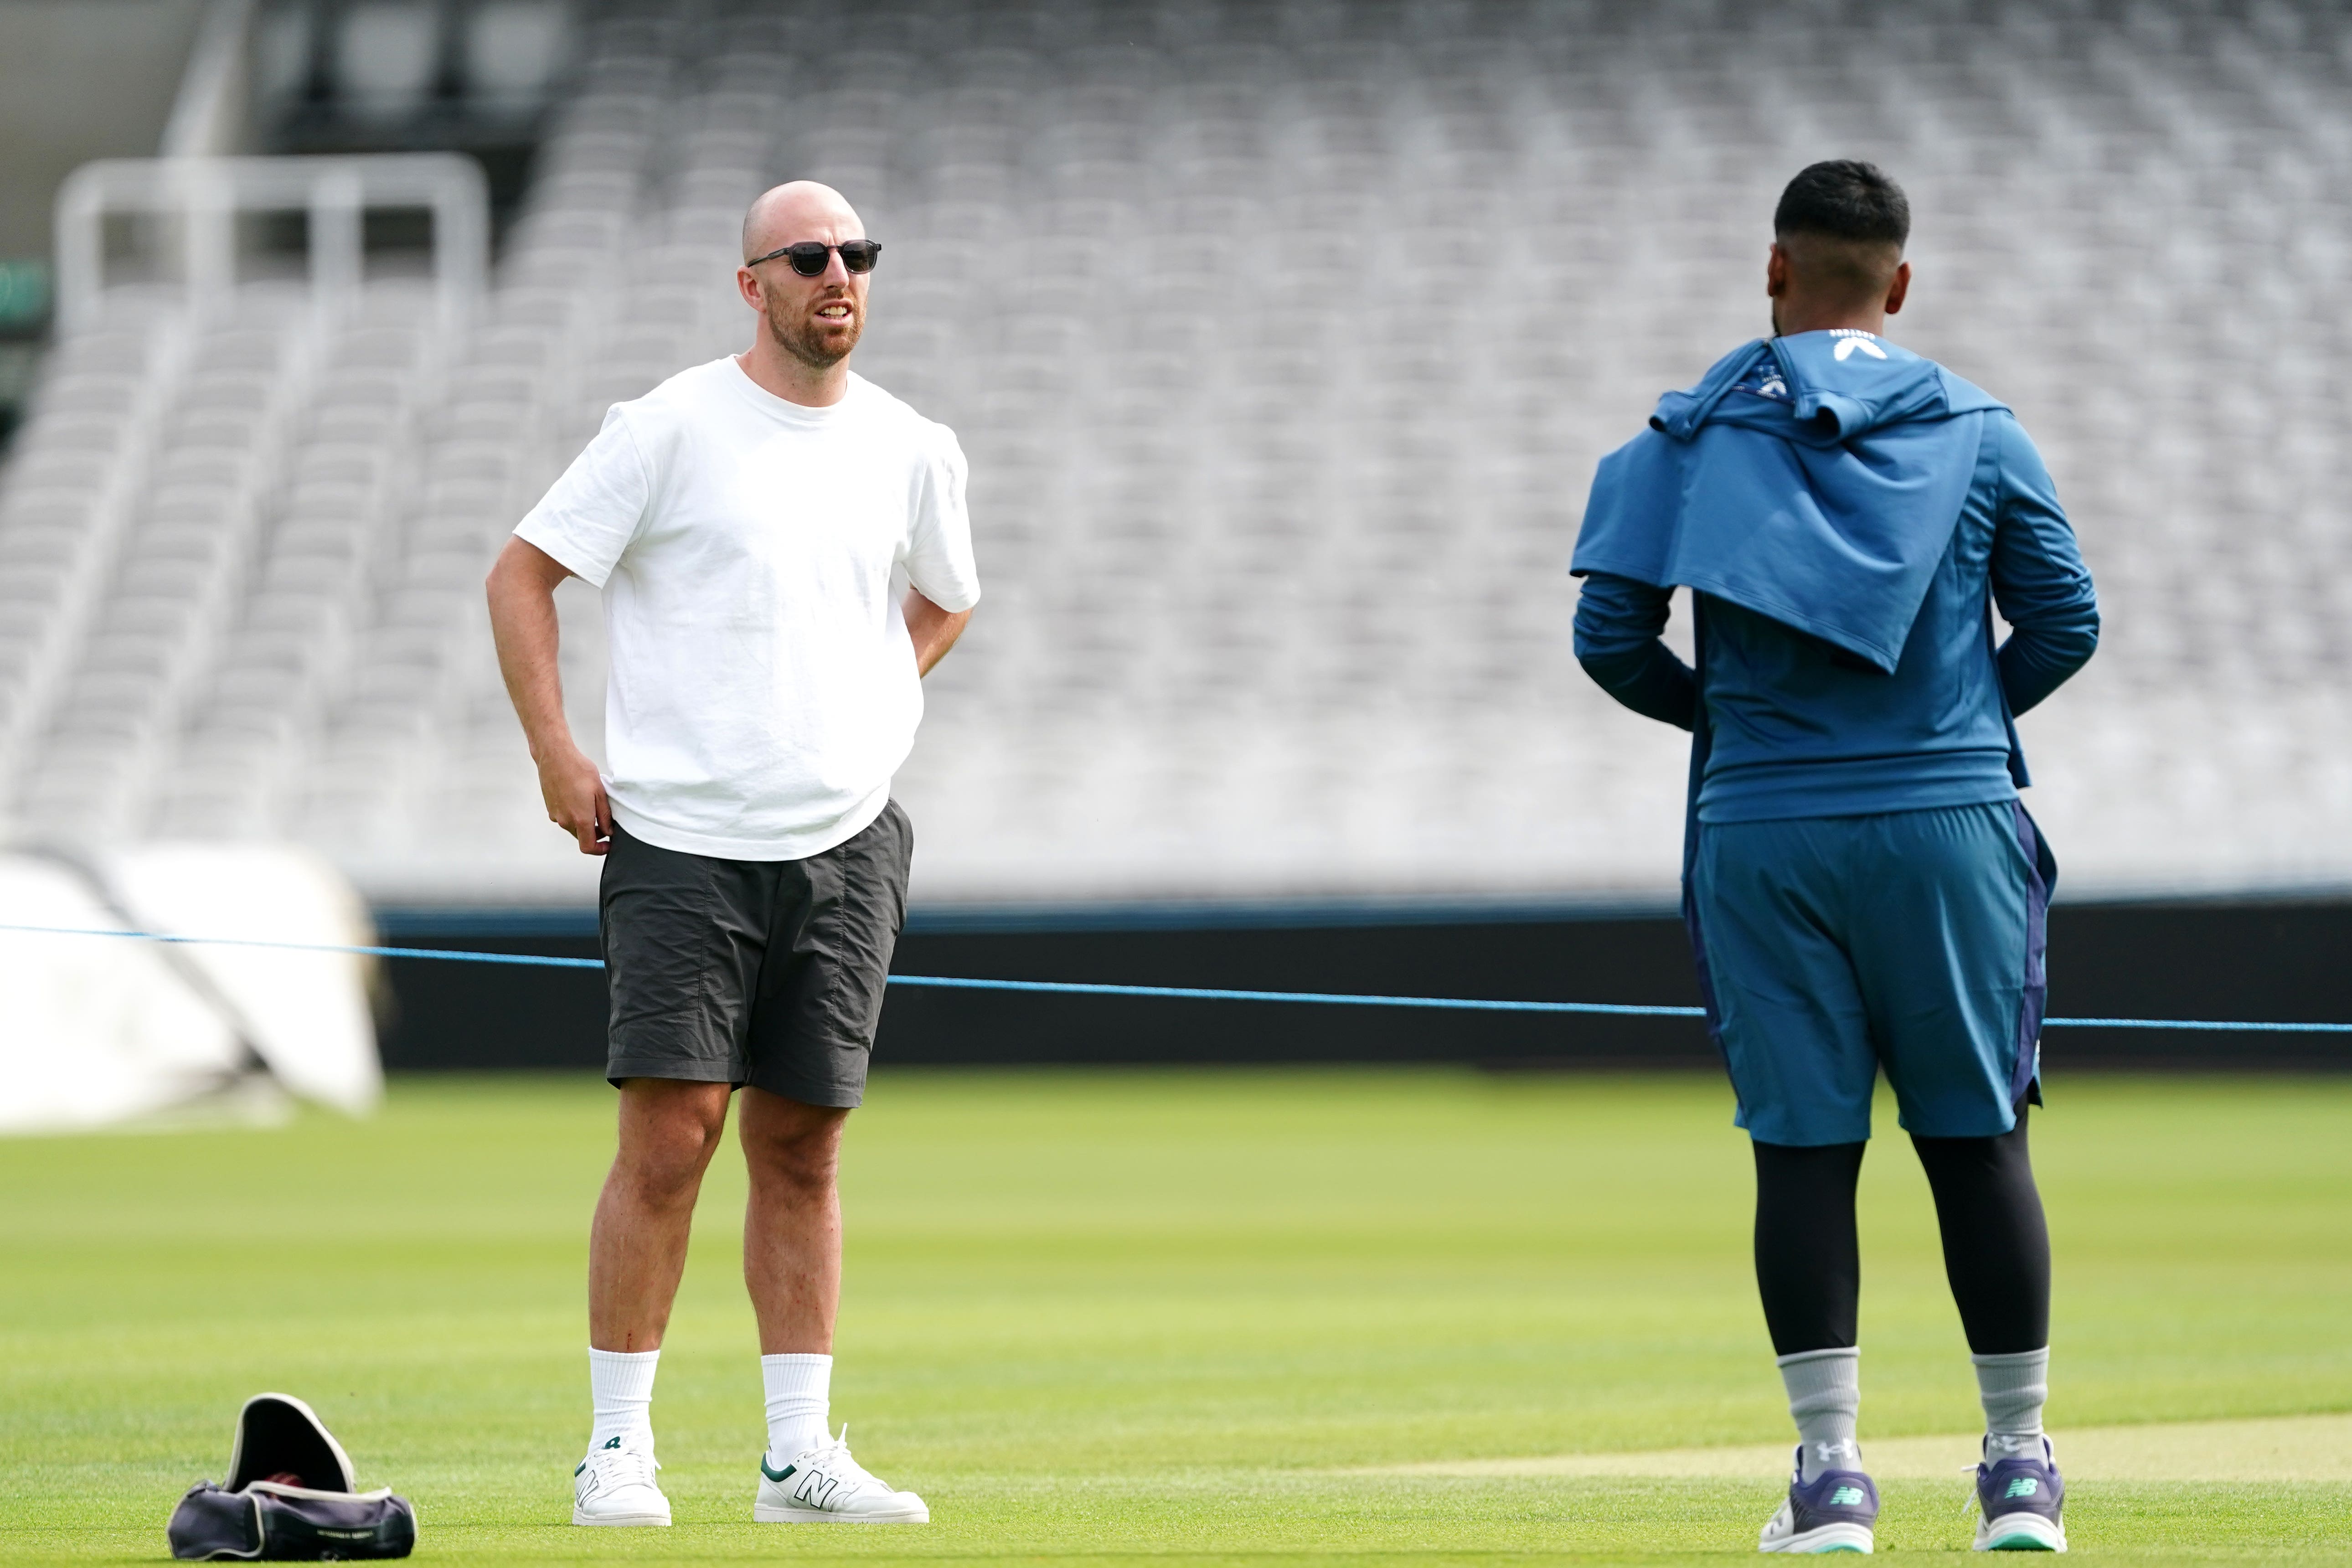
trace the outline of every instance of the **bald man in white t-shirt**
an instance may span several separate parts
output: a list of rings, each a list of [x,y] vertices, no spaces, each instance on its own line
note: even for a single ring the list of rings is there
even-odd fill
[[[594,1215],[589,1272],[593,1437],[575,1478],[575,1525],[668,1525],[671,1509],[656,1483],[649,1406],[660,1344],[684,1266],[695,1199],[735,1091],[751,1180],[744,1272],[759,1325],[769,1434],[752,1511],[756,1521],[925,1522],[925,1504],[868,1475],[828,1431],[828,1396],[842,1247],[835,1173],[843,1123],[861,1098],[890,956],[902,921],[912,829],[888,792],[922,714],[920,679],[953,646],[980,595],[964,500],[965,462],[952,433],[850,372],[879,248],[838,192],[803,181],[767,191],[747,213],[739,290],[758,319],[750,350],[688,370],[609,413],[599,434],[516,530],[488,577],[491,620],[504,676],[536,762],[550,817],[604,863],[599,913],[611,994],[608,1076],[620,1091],[618,1152]],[[603,590],[611,650],[604,773],[576,746],[562,714],[553,590],[573,574]]]

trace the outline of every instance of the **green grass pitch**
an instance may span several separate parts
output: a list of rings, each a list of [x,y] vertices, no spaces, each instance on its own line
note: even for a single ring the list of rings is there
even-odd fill
[[[582,1297],[586,1220],[610,1150],[611,1090],[592,1078],[405,1079],[369,1122],[310,1113],[283,1127],[0,1142],[0,1558],[152,1562],[178,1490],[223,1468],[236,1403],[266,1387],[312,1400],[356,1458],[364,1485],[393,1484],[418,1505],[422,1557],[551,1561],[849,1560],[1420,1564],[1748,1551],[1779,1489],[1773,1475],[1404,1475],[1384,1466],[1785,1443],[1787,1425],[1747,1268],[1748,1152],[1713,1079],[1495,1077],[1438,1071],[884,1073],[853,1126],[845,1181],[851,1249],[834,1405],[871,1468],[927,1496],[938,1522],[920,1528],[753,1527],[748,1517],[761,1411],[751,1320],[737,1274],[741,1176],[731,1146],[716,1163],[654,1408],[677,1528],[591,1532],[570,1528],[568,1479],[587,1431]],[[2123,1425],[2352,1412],[2352,1079],[2060,1079],[2035,1133],[2058,1255],[2054,1433]],[[1925,1184],[1885,1105],[1864,1183],[1864,1442],[1969,1429],[1974,1389],[1942,1279]],[[2352,1486],[2340,1452],[2299,1480],[2076,1480],[2067,1517],[2077,1551],[2147,1561],[2352,1562]],[[1965,1550],[1964,1479],[1889,1479],[1880,1550]]]

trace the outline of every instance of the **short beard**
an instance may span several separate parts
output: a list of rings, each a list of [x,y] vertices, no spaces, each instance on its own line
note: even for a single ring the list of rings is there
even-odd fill
[[[826,342],[829,335],[805,317],[788,316],[774,308],[768,312],[767,321],[772,334],[786,353],[814,371],[828,371],[849,356],[862,336],[862,315],[853,300],[843,300],[853,310],[845,342],[836,350]]]

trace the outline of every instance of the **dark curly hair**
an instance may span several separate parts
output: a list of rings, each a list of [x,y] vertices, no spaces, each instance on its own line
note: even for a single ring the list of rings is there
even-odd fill
[[[1774,231],[1780,236],[1805,234],[1864,244],[1891,244],[1899,249],[1907,241],[1911,213],[1904,191],[1890,176],[1869,162],[1839,160],[1813,163],[1798,174],[1784,189],[1774,213]]]

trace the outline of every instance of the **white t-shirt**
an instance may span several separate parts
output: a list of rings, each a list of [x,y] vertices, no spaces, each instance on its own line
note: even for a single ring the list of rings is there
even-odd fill
[[[867,826],[887,805],[891,777],[908,753],[924,704],[911,642],[891,583],[894,567],[943,610],[968,610],[980,597],[965,502],[966,464],[953,434],[856,375],[837,405],[803,407],[764,392],[730,356],[679,373],[638,400],[614,405],[597,436],[516,529],[517,534],[603,592],[609,642],[605,781],[617,823],[634,837],[673,850],[738,859],[798,859],[832,848]]]

